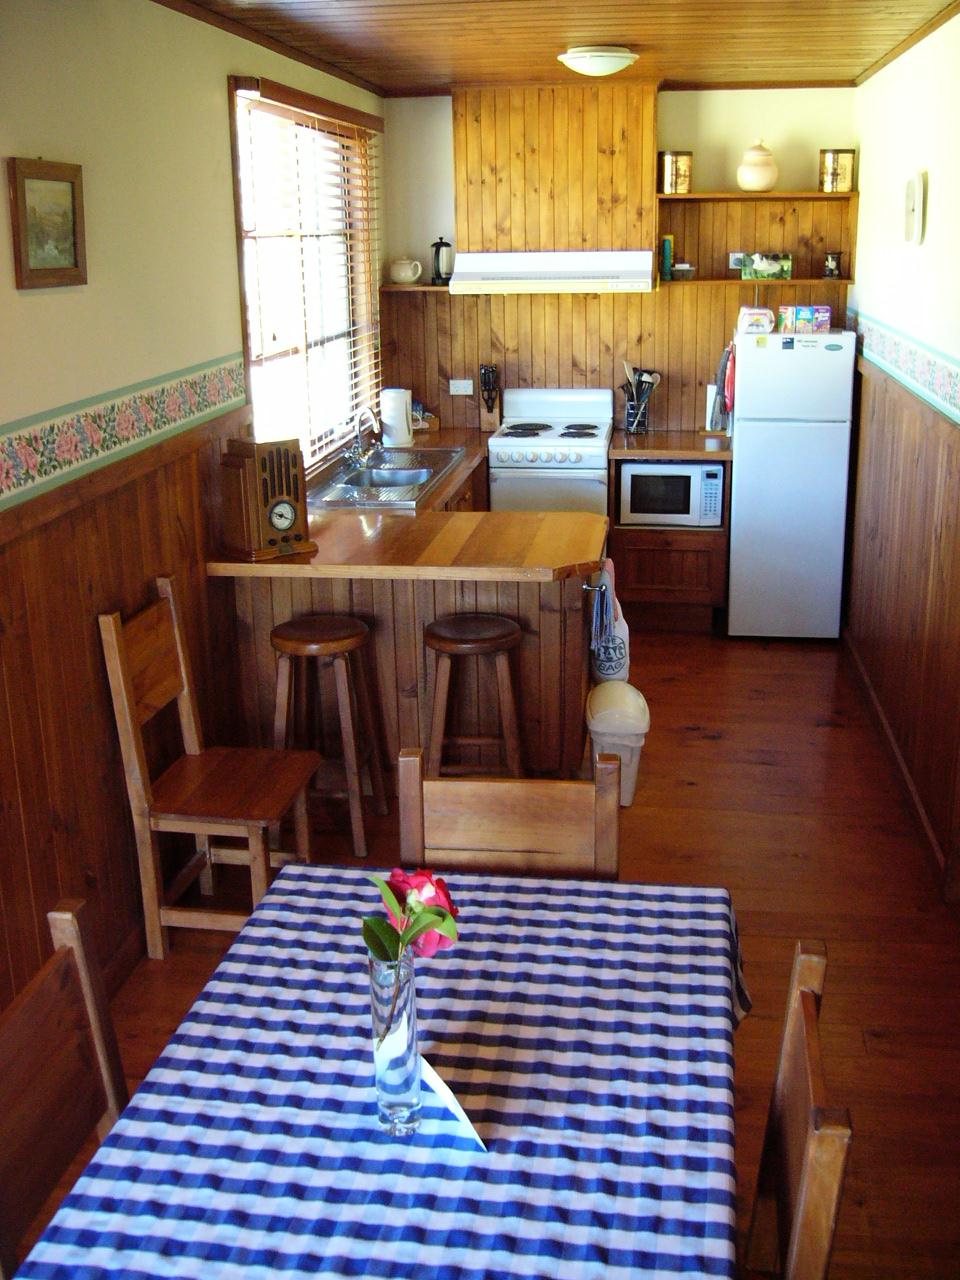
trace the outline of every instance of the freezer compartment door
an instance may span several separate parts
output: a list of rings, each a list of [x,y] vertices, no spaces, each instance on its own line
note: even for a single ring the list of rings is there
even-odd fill
[[[734,432],[744,419],[763,419],[811,421],[843,421],[851,417],[856,334],[839,332],[825,334],[769,335],[741,334],[736,337]]]
[[[850,424],[751,422],[738,429],[734,451],[732,491],[728,628],[730,635],[834,638],[839,635],[850,434]]]

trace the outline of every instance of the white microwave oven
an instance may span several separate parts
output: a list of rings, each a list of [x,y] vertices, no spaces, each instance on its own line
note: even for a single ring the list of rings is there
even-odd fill
[[[721,525],[723,502],[723,467],[718,463],[684,462],[641,462],[630,461],[621,463],[619,486],[619,523],[623,525],[711,527]]]

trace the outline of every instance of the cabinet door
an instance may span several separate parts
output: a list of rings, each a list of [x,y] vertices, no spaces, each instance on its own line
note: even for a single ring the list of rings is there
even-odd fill
[[[617,596],[625,602],[665,603],[722,606],[726,598],[727,531],[640,529],[617,528],[611,536],[611,551],[615,566]]]

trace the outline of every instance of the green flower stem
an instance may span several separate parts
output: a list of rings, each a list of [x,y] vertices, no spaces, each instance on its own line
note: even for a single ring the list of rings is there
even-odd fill
[[[385,1027],[376,1045],[377,1049],[381,1048],[386,1037],[391,1030],[399,997],[401,981],[401,961],[403,952],[402,951],[395,962],[395,972],[394,985],[391,1004],[387,1015]]]

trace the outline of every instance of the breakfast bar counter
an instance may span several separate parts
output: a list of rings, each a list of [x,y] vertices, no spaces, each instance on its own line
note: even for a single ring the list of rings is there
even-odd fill
[[[587,513],[426,512],[413,515],[355,511],[326,514],[310,521],[316,554],[256,563],[219,560],[208,563],[207,573],[235,594],[242,677],[239,691],[249,744],[271,745],[276,677],[271,628],[297,615],[311,612],[351,614],[364,620],[371,629],[373,686],[389,762],[394,769],[400,749],[426,745],[434,690],[434,655],[425,649],[422,630],[435,618],[456,613],[495,613],[518,621],[523,641],[512,656],[524,768],[529,772],[573,777],[579,768],[584,742],[583,716],[589,669],[589,597],[582,584],[598,567],[604,552],[608,519]],[[463,668],[452,702],[451,731],[461,735],[496,733],[498,718],[496,679],[491,664],[470,657],[457,664]],[[320,690],[325,723],[336,726],[334,686],[324,671]],[[495,748],[460,747],[460,763],[496,763]]]

